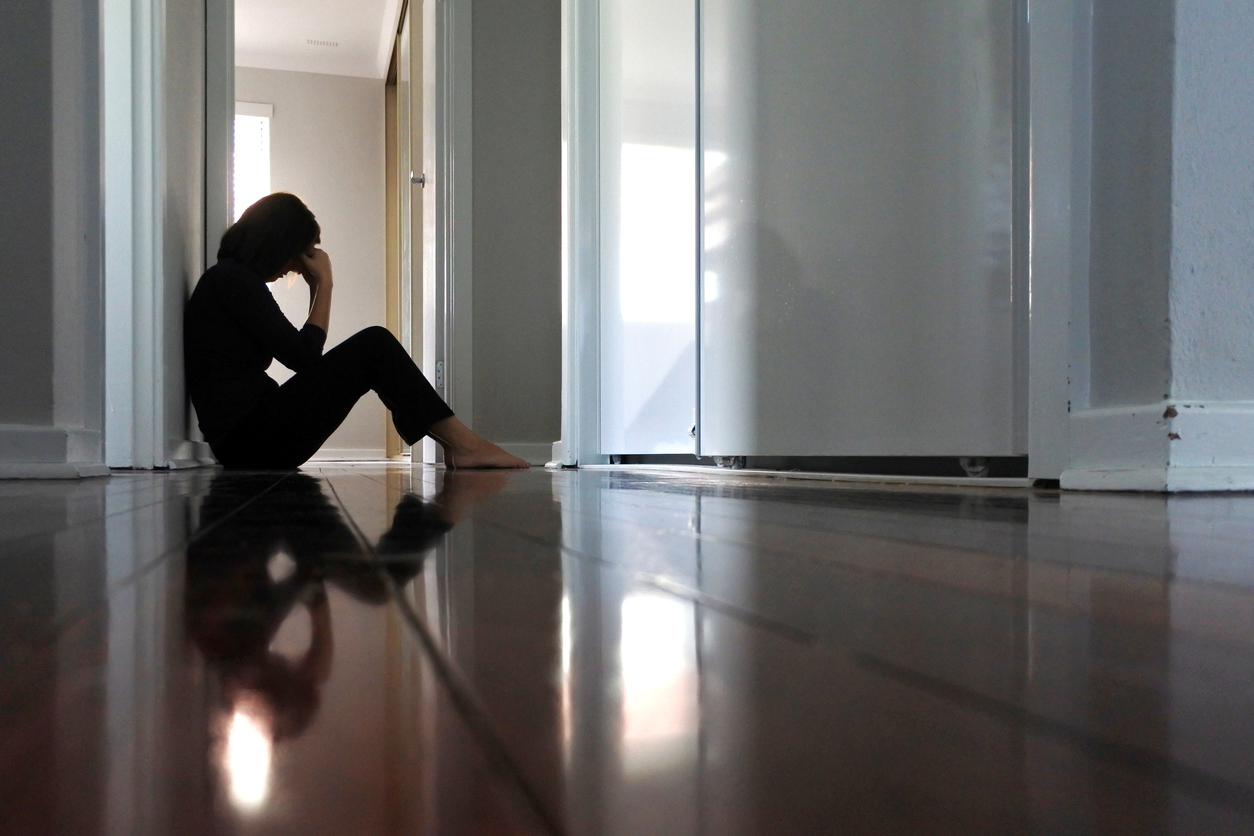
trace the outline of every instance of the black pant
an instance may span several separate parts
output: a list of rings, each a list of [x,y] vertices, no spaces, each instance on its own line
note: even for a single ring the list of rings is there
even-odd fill
[[[433,424],[453,415],[398,341],[383,327],[366,328],[326,353],[316,365],[297,374],[266,397],[224,436],[210,445],[219,461],[228,468],[290,469],[306,462],[341,424],[360,397],[372,388],[391,412],[396,430],[411,445],[426,435]]]

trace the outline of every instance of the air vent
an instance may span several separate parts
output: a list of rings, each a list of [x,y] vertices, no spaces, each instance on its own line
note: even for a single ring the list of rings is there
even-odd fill
[[[324,47],[331,47],[333,48],[338,47],[338,42],[323,40],[307,39],[307,44],[310,45]]]

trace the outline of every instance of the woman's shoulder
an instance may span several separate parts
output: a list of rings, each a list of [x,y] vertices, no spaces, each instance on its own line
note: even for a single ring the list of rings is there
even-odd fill
[[[255,291],[262,288],[264,283],[247,267],[228,260],[223,260],[218,262],[203,273],[193,292],[193,298],[197,295],[215,294],[221,292]]]
[[[219,261],[209,268],[202,276],[201,282],[208,279],[216,281],[248,281],[252,283],[261,283],[260,279],[250,268],[231,260],[225,259]]]
[[[233,316],[242,309],[252,309],[259,305],[264,305],[273,298],[267,291],[263,282],[249,269],[236,263],[224,260],[218,262],[207,270],[199,279],[184,308],[184,322],[216,321],[221,316]]]

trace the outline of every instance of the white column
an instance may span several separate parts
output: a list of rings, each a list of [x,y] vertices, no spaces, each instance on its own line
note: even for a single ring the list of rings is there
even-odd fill
[[[1061,476],[1064,488],[1177,491],[1254,489],[1254,249],[1254,159],[1247,139],[1254,134],[1254,55],[1247,46],[1254,34],[1254,7],[1237,0],[1097,0],[1093,5],[1093,98],[1091,262],[1087,286],[1088,350],[1073,357],[1070,467]]]
[[[0,75],[12,82],[0,87],[0,103],[6,116],[0,128],[0,192],[6,196],[0,214],[0,249],[5,253],[6,267],[0,279],[0,305],[5,321],[0,334],[0,478],[28,477],[67,478],[108,473],[102,463],[101,260],[99,137],[98,4],[81,0],[11,0],[0,8]]]

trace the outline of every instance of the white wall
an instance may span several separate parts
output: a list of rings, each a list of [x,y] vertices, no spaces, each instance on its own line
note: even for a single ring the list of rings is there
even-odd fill
[[[23,476],[67,477],[102,472],[103,380],[101,309],[102,300],[100,152],[100,4],[91,0],[5,0],[0,6],[0,86],[0,195],[0,249],[5,255],[5,268],[0,273],[0,308],[6,321],[0,332],[0,477]]]
[[[179,459],[181,444],[188,438],[188,403],[184,384],[182,340],[183,308],[204,268],[205,200],[205,31],[206,9],[204,0],[179,0],[165,4],[164,142],[165,160],[163,233],[164,295],[163,307],[164,371],[164,460]]]
[[[1254,134],[1254,85],[1250,81],[1254,66],[1249,47],[1254,35],[1254,5],[1236,0],[1194,0],[1177,4],[1175,39],[1178,56],[1174,78],[1175,96],[1172,212],[1175,236],[1171,256],[1172,396],[1180,399],[1254,401],[1254,241],[1254,158],[1249,141]]]
[[[473,9],[473,427],[477,432],[533,461],[546,461],[560,435],[561,373],[561,49],[561,4],[555,0],[474,0]]]
[[[236,100],[272,104],[274,109],[271,127],[271,189],[296,194],[310,207],[321,225],[323,247],[333,259],[335,284],[328,349],[365,327],[385,324],[385,242],[384,81],[333,75],[236,67]],[[384,455],[386,411],[374,393],[367,393],[324,446],[321,455],[375,457]],[[281,307],[299,328],[308,311],[308,294],[304,283],[281,280],[273,286]],[[277,380],[286,380],[291,374],[276,361],[269,371]]]
[[[1093,5],[1093,86],[1091,275],[1089,281],[1091,353],[1090,404],[1096,408],[1156,402],[1168,396],[1171,376],[1168,289],[1170,279],[1173,31],[1173,0],[1098,0]]]
[[[1087,364],[1090,397],[1072,397],[1070,465],[1060,479],[1064,488],[1177,491],[1254,490],[1254,289],[1249,280],[1254,232],[1254,159],[1249,152],[1250,103],[1254,101],[1254,55],[1245,46],[1254,32],[1254,10],[1236,0],[1098,0],[1094,4],[1092,44],[1093,75],[1092,264],[1087,286],[1090,356],[1076,358],[1081,380]]]

